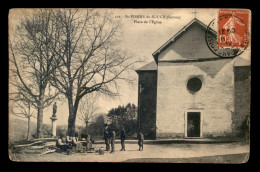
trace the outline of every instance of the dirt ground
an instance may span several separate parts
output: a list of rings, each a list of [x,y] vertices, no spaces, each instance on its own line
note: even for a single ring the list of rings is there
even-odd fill
[[[40,156],[39,154],[16,154],[10,155],[10,159],[14,161],[39,162],[139,162],[178,163],[192,163],[190,162],[199,163],[244,163],[248,161],[249,155],[249,144],[244,143],[240,142],[234,143],[207,144],[150,144],[144,145],[144,151],[138,151],[138,144],[126,144],[126,151],[120,151],[121,147],[121,144],[116,144],[114,153],[107,152],[103,155],[99,155],[98,153],[73,153],[72,155],[68,155],[65,153],[58,153],[56,152]],[[101,144],[94,144],[95,147],[105,147],[105,145]]]

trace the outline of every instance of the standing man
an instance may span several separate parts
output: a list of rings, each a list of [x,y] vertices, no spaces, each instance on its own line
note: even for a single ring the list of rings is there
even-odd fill
[[[106,146],[106,151],[110,151],[109,138],[108,127],[105,123],[104,134],[104,138]]]
[[[143,152],[143,143],[144,137],[142,133],[141,132],[140,130],[137,135],[138,143],[139,147],[139,151],[141,151],[141,148]]]
[[[114,130],[112,130],[111,135],[111,139],[110,137],[111,141],[111,152],[109,153],[113,153],[114,151],[114,147],[116,134]]]
[[[125,151],[125,138],[126,134],[125,136],[125,131],[123,127],[120,134],[121,144],[122,147],[120,151]]]

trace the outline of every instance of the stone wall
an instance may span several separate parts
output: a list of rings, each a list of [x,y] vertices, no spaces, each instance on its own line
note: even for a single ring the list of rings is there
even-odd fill
[[[140,71],[139,73],[138,71],[139,77],[139,87],[138,92],[139,90],[138,103],[139,108],[138,113],[138,119],[140,119],[140,127],[142,132],[143,132],[145,139],[155,139],[156,135],[156,102],[157,82],[157,71]]]
[[[234,68],[235,76],[235,112],[233,118],[234,129],[234,133],[235,135],[239,135],[244,134],[242,130],[242,126],[244,121],[245,120],[247,115],[250,115],[250,106],[251,96],[250,98],[251,90],[251,78],[250,66],[240,66]]]
[[[159,57],[159,61],[179,60],[184,58],[185,59],[193,59],[191,60],[198,59],[203,59],[216,58],[217,56],[211,52],[211,51],[208,47],[205,40],[205,28],[197,23],[193,23],[189,28],[184,31],[185,33],[180,36],[181,37],[176,38],[172,44],[159,54],[158,59]]]
[[[157,109],[156,110],[157,117],[156,124],[157,128],[156,133],[156,138],[175,138],[184,137],[185,133],[185,127],[186,123],[185,118],[185,111],[188,110],[197,109],[202,111],[202,129],[203,137],[210,137],[227,136],[232,133],[232,111],[234,111],[234,82],[233,63],[230,61],[226,61],[225,65],[217,71],[214,77],[200,68],[195,64],[202,62],[186,63],[173,63],[159,62],[158,67]],[[202,88],[194,94],[191,94],[188,90],[186,85],[189,78],[195,76],[201,79],[202,83]],[[215,61],[216,66],[221,60]]]

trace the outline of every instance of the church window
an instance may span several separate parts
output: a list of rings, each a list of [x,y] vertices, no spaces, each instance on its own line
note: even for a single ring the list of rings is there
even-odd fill
[[[189,79],[187,83],[187,87],[190,92],[193,93],[194,93],[200,90],[202,86],[202,83],[200,79],[196,77],[193,77]]]

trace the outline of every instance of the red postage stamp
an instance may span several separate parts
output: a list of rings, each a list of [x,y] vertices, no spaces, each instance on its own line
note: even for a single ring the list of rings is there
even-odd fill
[[[248,29],[250,10],[224,9],[220,9],[218,13],[218,47],[230,47],[245,48],[248,46],[249,38],[249,27]]]

